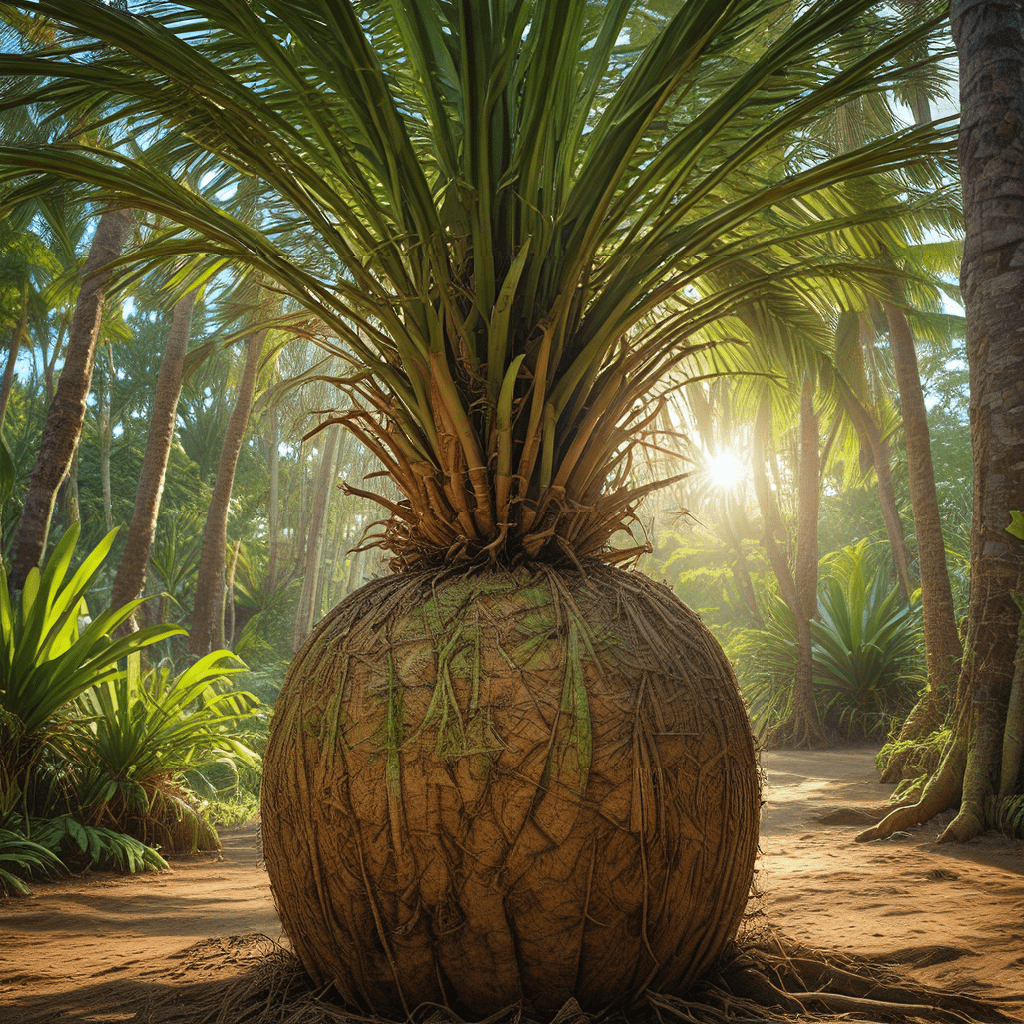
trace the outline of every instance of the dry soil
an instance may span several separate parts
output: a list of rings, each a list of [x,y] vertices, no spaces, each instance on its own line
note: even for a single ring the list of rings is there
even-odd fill
[[[760,906],[770,923],[801,943],[901,961],[917,981],[995,1000],[1005,1012],[1024,1018],[1024,845],[993,833],[961,846],[934,842],[947,817],[880,843],[856,844],[853,837],[883,813],[892,788],[878,783],[873,748],[822,752],[768,752],[763,757],[767,780],[759,872]],[[240,971],[253,956],[253,944],[237,938],[255,933],[282,939],[266,876],[259,863],[256,826],[226,830],[221,854],[175,860],[168,871],[135,877],[100,872],[34,884],[32,896],[0,900],[0,1024],[60,1024],[140,1020],[138,1005],[174,997],[187,1000],[204,981],[204,963],[215,960],[220,970],[237,959]]]

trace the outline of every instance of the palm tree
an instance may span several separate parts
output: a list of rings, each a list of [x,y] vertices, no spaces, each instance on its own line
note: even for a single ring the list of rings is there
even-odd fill
[[[1019,738],[1024,730],[1022,704],[1009,700],[1020,650],[1021,609],[1015,597],[1024,578],[1024,539],[1009,530],[1021,500],[1019,467],[1024,464],[1020,382],[1024,374],[1024,283],[1020,259],[1022,223],[1018,194],[1024,171],[1024,149],[1019,131],[1009,129],[1024,117],[1024,19],[1017,4],[995,2],[979,5],[956,0],[950,5],[951,25],[959,56],[962,117],[958,149],[963,185],[966,234],[961,280],[967,319],[967,351],[971,384],[970,416],[974,475],[970,598],[965,655],[949,720],[952,729],[939,766],[914,805],[897,809],[858,839],[884,838],[959,804],[959,811],[940,836],[940,841],[967,841],[998,820],[1000,799],[1022,789]]]
[[[60,379],[47,418],[24,506],[11,546],[11,569],[8,582],[12,592],[21,588],[30,570],[40,564],[44,552],[57,490],[69,469],[81,434],[107,287],[111,276],[110,263],[120,256],[131,225],[131,215],[124,210],[107,210],[100,216],[82,272],[83,283],[76,304]]]
[[[919,230],[917,242],[903,233],[894,245],[880,234],[877,242],[879,257],[895,267],[888,295],[870,303],[884,320],[893,371],[899,395],[900,418],[907,456],[906,460],[924,616],[924,642],[928,673],[928,690],[904,726],[901,738],[917,738],[940,726],[962,655],[933,470],[927,408],[917,360],[911,317],[917,312],[908,300],[906,280],[918,278],[937,280],[952,273],[950,262],[922,269],[920,262],[922,251],[940,255],[950,248],[941,244],[921,245]],[[872,135],[872,122],[893,120],[892,100],[908,101],[918,124],[931,120],[931,100],[944,92],[946,77],[943,67],[931,64],[931,73],[913,76],[897,94],[854,102],[841,109],[833,127],[837,149],[844,149]],[[876,468],[886,525],[902,586],[908,592],[902,547],[902,534],[887,478],[888,446],[862,412],[859,416],[849,403]],[[933,229],[958,234],[959,214],[955,201],[938,193],[930,206],[934,219]],[[865,336],[870,339],[874,319],[863,305],[860,309]],[[903,0],[910,17],[920,15],[924,8],[920,0]],[[905,56],[916,62],[922,53],[911,48]],[[899,767],[895,767],[893,781],[899,779]]]
[[[479,1014],[521,999],[553,1011],[573,992],[585,1006],[635,1000],[648,986],[683,987],[716,958],[738,927],[753,872],[759,791],[750,729],[726,658],[692,613],[646,577],[617,569],[646,545],[614,546],[644,496],[665,481],[641,478],[633,452],[651,439],[665,396],[758,325],[761,344],[826,335],[833,297],[873,276],[857,227],[900,210],[897,193],[866,214],[853,200],[857,182],[882,173],[920,187],[950,141],[932,126],[900,131],[833,158],[818,149],[813,129],[823,110],[896,81],[900,49],[929,36],[939,19],[892,25],[889,39],[860,59],[819,58],[831,40],[860,34],[863,0],[821,0],[789,10],[772,0],[686,0],[671,9],[626,1],[353,3],[342,0],[206,0],[153,6],[153,18],[120,14],[96,2],[24,4],[71,22],[82,35],[72,62],[60,51],[9,61],[10,74],[51,76],[68,105],[126,113],[134,136],[153,138],[145,152],[2,149],[6,179],[30,191],[60,174],[175,221],[138,256],[153,263],[196,252],[245,265],[294,302],[281,318],[317,316],[339,342],[322,344],[352,368],[334,381],[354,405],[339,417],[381,463],[399,491],[375,537],[398,571],[355,592],[322,622],[293,663],[268,740],[263,799],[265,853],[283,920],[308,971],[354,1004],[384,1012],[442,1000]],[[233,175],[261,190],[260,218],[249,226],[224,209]],[[207,198],[181,190],[172,171],[221,175]]]
[[[228,526],[231,498],[237,464],[249,422],[267,329],[257,327],[245,340],[245,359],[235,392],[234,404],[223,439],[216,477],[204,528],[199,578],[197,582],[190,641],[191,657],[198,659],[224,646],[224,621],[228,574],[227,566]]]
[[[145,450],[132,519],[113,585],[111,600],[113,606],[118,607],[141,596],[145,584],[146,568],[156,528],[168,461],[177,422],[177,407],[181,389],[196,294],[194,290],[189,292],[175,304],[154,395]]]

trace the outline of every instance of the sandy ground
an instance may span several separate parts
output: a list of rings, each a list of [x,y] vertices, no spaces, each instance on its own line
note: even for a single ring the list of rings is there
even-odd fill
[[[855,834],[883,813],[891,788],[878,784],[871,749],[826,752],[769,752],[762,757],[767,774],[759,881],[767,920],[801,943],[899,960],[918,981],[996,1000],[1005,1012],[1024,1018],[1024,845],[992,833],[965,845],[938,845],[934,840],[947,818],[879,843],[856,844]],[[32,896],[0,901],[0,1024],[137,1020],[134,1011],[110,1009],[112,992],[159,1001],[176,985],[187,992],[207,951],[215,948],[222,963],[236,946],[229,937],[260,933],[279,940],[281,929],[258,858],[255,826],[225,832],[223,855],[176,860],[169,871],[134,878],[103,873],[34,884]]]
[[[760,883],[768,920],[793,938],[810,945],[896,959],[913,967],[908,973],[921,982],[998,1001],[1004,1011],[1024,1018],[1024,843],[991,832],[965,844],[937,844],[937,836],[954,815],[948,813],[911,832],[898,833],[889,840],[858,844],[854,836],[885,813],[893,787],[879,784],[872,749],[822,752],[769,752],[762,756],[768,774],[762,826]]]

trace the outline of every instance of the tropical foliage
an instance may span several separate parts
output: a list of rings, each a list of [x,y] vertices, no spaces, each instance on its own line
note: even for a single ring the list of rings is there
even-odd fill
[[[885,739],[894,724],[908,712],[923,683],[922,675],[919,608],[905,602],[885,574],[872,566],[868,546],[862,542],[821,560],[822,582],[818,604],[818,616],[811,624],[815,693],[821,724],[838,739]],[[746,691],[754,721],[763,732],[785,717],[791,697],[788,683],[795,669],[796,643],[791,610],[772,593],[764,603],[764,627],[745,631],[734,642],[732,654],[745,669]]]
[[[870,192],[866,176],[837,185],[838,192],[801,192],[801,198],[785,199],[777,188],[767,188],[776,171],[808,173],[815,159],[823,159],[839,178],[869,171],[871,160],[882,161],[881,152],[867,144],[851,145],[851,140],[881,138],[895,123],[886,108],[887,84],[899,83],[899,96],[942,93],[941,50],[933,44],[929,61],[901,66],[898,56],[886,65],[886,76],[874,76],[869,83],[864,66],[851,70],[842,87],[849,87],[857,97],[853,102],[841,101],[837,92],[823,96],[820,108],[802,91],[805,85],[821,85],[823,64],[800,72],[792,60],[784,73],[769,70],[784,46],[794,45],[799,34],[811,28],[810,20],[793,27],[789,13],[778,8],[778,21],[772,21],[773,4],[750,6],[746,25],[751,27],[764,17],[765,41],[775,34],[780,40],[766,54],[764,41],[756,41],[756,31],[738,35],[727,44],[731,54],[702,69],[702,87],[694,87],[695,56],[689,73],[681,66],[680,92],[665,108],[664,123],[657,123],[663,137],[705,105],[705,100],[720,88],[733,97],[741,95],[740,79],[752,90],[759,80],[773,88],[786,86],[778,95],[780,116],[792,120],[761,124],[761,111],[754,106],[703,112],[702,119],[677,143],[681,159],[687,144],[692,161],[687,178],[679,180],[683,191],[691,188],[691,199],[676,203],[676,228],[660,221],[658,230],[681,245],[688,236],[691,249],[680,249],[679,275],[696,274],[690,283],[704,304],[677,310],[661,321],[666,340],[670,323],[678,338],[685,335],[687,322],[699,323],[700,310],[723,295],[721,313],[728,309],[729,293],[738,297],[750,275],[763,272],[772,310],[764,309],[767,320],[756,322],[749,310],[729,321],[721,334],[745,341],[746,359],[756,371],[789,374],[787,358],[797,334],[828,345],[829,332],[817,321],[813,332],[805,321],[796,332],[779,325],[785,320],[780,303],[798,298],[832,317],[834,308],[854,302],[852,278],[837,282],[829,268],[834,262],[864,254],[878,241],[878,233],[888,239],[893,258],[902,261],[901,273],[919,313],[911,312],[929,377],[929,393],[936,393],[935,380],[940,382],[950,353],[949,336],[935,305],[940,289],[949,290],[944,278],[956,260],[956,244],[934,242],[934,231],[955,228],[954,181],[942,141],[925,142],[929,129],[904,136],[905,152],[918,147],[912,168],[904,168],[891,178],[900,198],[913,201],[887,207],[886,189]],[[162,146],[144,154],[129,146],[127,164],[138,184],[150,169],[160,172],[160,203],[189,190],[179,209],[188,212],[191,228],[177,229],[168,209],[148,237],[155,247],[148,251],[157,260],[162,254],[179,259],[178,246],[185,245],[192,254],[205,244],[194,235],[217,224],[225,230],[259,210],[258,230],[253,235],[251,219],[244,240],[245,260],[261,271],[277,273],[282,259],[294,264],[294,281],[312,283],[318,302],[333,304],[335,317],[311,321],[287,304],[283,313],[289,325],[303,331],[268,358],[260,377],[260,389],[270,389],[252,417],[248,439],[243,447],[230,512],[228,565],[236,565],[233,590],[227,595],[227,621],[235,626],[225,632],[230,643],[248,662],[280,666],[291,654],[294,637],[304,631],[297,620],[314,621],[380,566],[376,552],[355,551],[366,528],[379,514],[359,495],[342,496],[332,487],[326,493],[335,499],[329,504],[317,537],[310,536],[314,485],[326,453],[316,437],[299,444],[298,438],[316,423],[317,412],[339,406],[342,413],[373,434],[367,415],[383,423],[398,410],[403,418],[448,400],[424,388],[421,370],[418,384],[406,380],[395,404],[379,415],[372,413],[373,401],[365,395],[355,394],[364,413],[354,413],[332,387],[316,377],[341,381],[355,352],[350,343],[376,344],[378,331],[343,323],[338,330],[338,305],[354,295],[349,285],[329,298],[323,297],[331,275],[325,269],[356,244],[347,232],[357,229],[339,226],[337,239],[329,231],[326,239],[298,225],[307,215],[312,225],[323,219],[349,225],[348,214],[334,209],[348,177],[336,182],[332,175],[330,135],[323,135],[324,112],[301,110],[302,98],[285,86],[280,98],[284,106],[273,107],[265,131],[287,122],[289,130],[273,144],[282,147],[281,159],[312,161],[295,181],[306,181],[314,166],[322,172],[321,181],[331,181],[333,191],[279,190],[277,199],[268,193],[273,176],[260,164],[254,139],[229,138],[244,148],[234,158],[233,169],[221,166],[218,176],[203,176],[204,157],[171,131]],[[172,452],[164,503],[153,551],[147,593],[158,595],[142,612],[155,616],[150,621],[172,619],[189,628],[198,572],[198,554],[224,424],[230,412],[238,360],[232,357],[232,343],[242,329],[242,312],[233,298],[229,278],[212,276],[223,253],[210,253],[205,264],[177,267],[175,276],[130,277],[120,294],[132,297],[121,324],[121,303],[110,303],[94,382],[97,402],[89,409],[77,467],[55,510],[58,522],[68,523],[73,511],[69,498],[76,492],[86,539],[97,544],[104,521],[128,523],[140,469],[147,421],[159,355],[169,323],[168,309],[177,294],[207,274],[197,303],[188,373],[179,410],[179,431]],[[545,203],[530,205],[495,243],[486,248],[487,225],[467,226],[468,234],[460,235],[459,198],[468,201],[476,189],[445,178],[452,151],[462,154],[460,138],[472,139],[473,129],[465,126],[466,116],[478,108],[457,98],[461,86],[438,73],[435,78],[446,82],[434,108],[456,112],[436,139],[426,134],[425,124],[434,122],[417,113],[410,122],[401,120],[407,112],[420,110],[411,100],[416,87],[391,66],[366,72],[367,80],[360,88],[372,89],[383,85],[408,93],[410,105],[388,126],[345,121],[332,122],[352,142],[355,164],[343,173],[349,176],[363,174],[370,190],[358,193],[367,200],[424,178],[431,193],[446,198],[437,214],[425,213],[422,195],[407,209],[397,200],[384,210],[384,220],[366,229],[387,243],[373,249],[373,260],[360,273],[380,274],[386,282],[385,260],[400,278],[421,281],[421,288],[435,288],[427,282],[436,262],[433,256],[417,271],[417,234],[432,223],[446,223],[463,240],[461,256],[448,267],[437,270],[439,280],[451,279],[463,311],[444,311],[447,332],[453,324],[469,323],[470,340],[465,343],[475,347],[477,364],[489,352],[490,339],[499,347],[498,328],[505,323],[504,314],[492,325],[487,315],[477,315],[460,284],[460,267],[468,267],[479,250],[491,253],[492,274],[511,284],[523,238],[530,237],[529,247],[520,257],[520,280],[541,279],[539,254],[547,253],[552,283],[568,266],[557,268],[558,246],[552,242],[560,228],[570,224],[570,180],[589,160],[588,183],[615,170],[612,150],[602,149],[594,132],[597,116],[574,129],[576,150],[564,140],[555,144],[552,126],[555,112],[543,110],[543,100],[536,95],[520,97],[514,92],[526,71],[510,73],[500,106],[523,123],[540,125],[540,134],[513,153],[491,153],[485,138],[464,147],[486,175],[498,225],[508,225],[513,192],[503,182],[523,166],[530,168]],[[710,533],[693,532],[682,521],[661,517],[649,538],[658,544],[657,557],[645,563],[655,572],[676,552],[668,574],[688,601],[705,611],[724,635],[757,618],[749,597],[771,574],[760,559],[763,524],[748,508],[741,510],[748,529],[738,547],[687,495],[675,508],[689,508],[720,540],[710,541]],[[70,216],[71,204],[46,203],[47,216],[24,222],[32,236],[32,253],[56,252],[64,265],[63,289],[51,288],[43,302],[43,287],[51,278],[59,278],[55,266],[34,259],[30,293],[37,298],[26,335],[27,351],[22,355],[12,397],[11,438],[22,483],[30,464],[48,382],[58,366],[74,287],[72,276],[76,237],[81,255],[80,224],[87,220]],[[612,213],[625,211],[627,200],[646,210],[634,228],[613,220],[593,238],[595,248],[603,237],[608,254],[608,273],[592,277],[578,293],[579,302],[595,300],[607,288],[609,308],[618,297],[623,316],[639,315],[641,306],[630,307],[623,288],[633,287],[624,276],[616,285],[607,274],[627,268],[633,239],[646,238],[667,197],[668,177],[660,177],[672,159],[666,152],[651,167],[645,169],[630,192],[613,193],[606,208]],[[835,549],[869,534],[872,538],[881,535],[882,523],[866,486],[874,481],[870,468],[857,479],[857,454],[833,444],[832,453],[841,459],[841,469],[833,471],[824,487],[821,550]],[[552,424],[548,413],[566,408],[546,402],[541,389],[524,405],[523,394],[532,387],[529,366],[536,365],[536,352],[531,348],[516,374],[511,388],[515,413],[511,450],[526,459],[530,446],[523,444],[528,428],[548,438],[537,442],[535,466],[541,466],[546,444],[553,459],[562,458],[561,438],[570,436],[571,412]],[[969,468],[954,457],[964,451],[963,395],[944,383],[940,389],[945,397],[931,413],[937,423],[941,418],[947,439],[941,449],[951,455],[939,468],[941,494],[950,508],[969,491]],[[602,46],[616,18],[623,17],[616,50],[609,67],[614,72],[625,70],[651,38],[658,15],[629,10],[625,3],[615,7]],[[339,447],[334,466],[326,468],[336,481],[345,481],[363,491],[362,477],[380,467],[373,454],[387,438]],[[846,30],[843,51],[870,59],[872,39],[892,38],[887,52],[897,54],[900,27],[892,11],[881,21],[866,19],[858,31]],[[761,270],[744,264],[742,239],[764,237],[758,217],[782,216],[787,231],[811,231],[818,235],[813,244],[806,233],[783,254],[784,231],[774,248],[757,249],[755,244],[749,259],[760,259]],[[369,44],[396,53],[402,38],[414,39],[423,26],[399,28],[382,14],[373,22]],[[892,375],[884,346],[873,345],[864,354],[865,364],[871,369],[870,388],[876,396],[893,390]],[[614,458],[630,481],[618,491],[627,500],[632,487],[647,485],[656,475],[645,458],[626,458],[623,447]],[[693,255],[701,237],[720,224],[729,248],[718,261],[697,258],[685,271],[688,252]],[[275,24],[284,23],[273,4],[265,24],[267,36],[256,59],[270,83],[282,68],[271,50]],[[752,112],[758,131],[749,136],[749,146],[719,150],[699,133],[713,124],[734,132],[738,140],[752,124]],[[299,607],[307,549],[319,552],[316,564],[325,566],[317,581],[311,614]],[[401,129],[407,136],[399,168],[392,177],[380,173],[388,132]],[[462,379],[462,369],[453,376],[471,409],[497,408],[493,382],[485,399],[474,392],[476,384]],[[19,305],[15,300],[28,263],[11,263],[12,286],[9,315],[3,329],[15,334]],[[893,466],[904,521],[910,521],[902,470],[904,454],[898,447],[899,431],[894,434]],[[169,108],[165,128],[178,118],[189,138],[199,138],[192,130],[212,131],[219,122],[215,115],[199,127],[188,121],[187,111]],[[159,41],[160,58],[173,63],[180,54],[167,32],[150,23],[144,31]],[[497,468],[498,433],[477,431],[477,444],[489,467]],[[796,248],[804,259],[816,245],[816,273],[826,276],[821,288],[815,284],[820,278],[796,275]],[[256,94],[234,96],[247,126],[263,115]],[[645,453],[670,445],[672,431],[680,428],[661,419],[648,425],[661,431],[648,445]],[[434,452],[450,433],[429,423],[418,429],[430,442],[416,451]],[[424,60],[439,61],[438,68],[449,67],[442,40],[424,43]],[[593,432],[586,459],[596,456],[599,435],[611,443],[626,436],[617,429]],[[586,331],[597,329],[605,339],[616,338],[614,322],[590,316]],[[168,32],[181,14],[172,5],[146,4],[146,14],[168,14]],[[793,482],[786,466],[794,450],[780,447],[778,457],[784,491]],[[772,404],[778,431],[783,431],[793,406],[783,401]],[[90,156],[97,186],[109,181],[102,167],[109,151]],[[687,421],[685,429],[715,445],[706,417],[699,423]],[[55,67],[60,60],[56,50],[36,70],[80,75],[74,68]],[[348,98],[356,80],[338,66],[331,73]],[[4,537],[16,520],[21,484],[4,515]],[[828,5],[821,6],[819,53],[827,53]],[[738,425],[750,418],[741,403],[719,413]],[[290,394],[274,386],[281,378],[306,381],[303,391]],[[416,335],[424,322],[408,309],[402,327]],[[529,59],[558,61],[560,52],[553,43],[542,53],[539,49]],[[180,640],[160,643],[161,656],[182,656]],[[87,4],[89,14],[116,28],[116,11],[95,11]],[[569,363],[549,363],[549,380],[563,379]],[[359,296],[381,302],[390,294],[387,284]],[[636,330],[643,334],[658,322],[655,313],[642,316]],[[381,490],[390,505],[404,508],[402,493],[386,489]],[[687,464],[659,464],[662,477],[678,474]],[[606,384],[622,371],[610,362],[600,371]],[[208,55],[204,50],[194,59],[214,61],[217,44],[212,36]],[[118,87],[125,85],[127,70],[111,64]],[[701,212],[722,204],[717,220],[701,220]],[[580,31],[595,31],[601,20],[589,14]],[[106,465],[112,478],[109,498],[100,485]],[[718,345],[715,366],[727,366],[726,347]],[[635,520],[627,518],[641,547],[646,538]],[[67,16],[66,5],[52,4],[48,11],[58,16]],[[513,342],[506,348],[512,361],[524,354]],[[577,206],[585,194],[583,185],[572,186]],[[600,132],[612,133],[613,118],[608,113]],[[455,354],[450,361],[463,368],[474,364]],[[323,361],[325,350],[342,356],[334,364]],[[21,143],[33,136],[27,130],[7,141]],[[541,469],[527,489],[539,493]],[[289,44],[296,51],[310,41],[293,38]],[[367,326],[380,324],[368,310],[363,318]],[[18,186],[23,180],[13,168],[8,181]],[[821,114],[812,133],[800,128]],[[726,443],[735,443],[742,452],[742,430]],[[560,285],[536,292],[550,299]],[[679,527],[678,542],[670,538],[669,524]],[[740,220],[726,229],[730,209]],[[692,29],[708,12],[692,14]],[[305,302],[305,284],[298,291],[284,285]],[[867,291],[885,291],[876,278]],[[358,390],[370,387],[363,377],[354,382]],[[545,171],[542,167],[550,150],[554,163]],[[787,182],[786,189],[800,191],[800,181]],[[336,58],[341,62],[355,58],[347,50]],[[688,565],[683,572],[682,549],[688,548]],[[918,246],[927,225],[931,226],[927,242]],[[407,453],[397,461],[412,458],[411,465],[425,466]],[[27,154],[22,150],[15,163],[23,167]],[[354,35],[346,43],[349,48],[361,45]],[[496,39],[515,26],[494,30]],[[551,175],[551,189],[537,175]],[[28,53],[18,55],[26,64],[35,59]],[[696,268],[708,271],[703,286]],[[873,175],[871,190],[885,179]],[[550,507],[558,504],[557,490],[552,492]],[[796,227],[800,217],[810,218],[803,228]],[[869,273],[858,260],[857,275]],[[763,359],[752,354],[767,345]],[[623,163],[624,183],[632,171]],[[866,125],[851,129],[854,117]],[[595,84],[595,72],[587,80],[588,88]],[[384,533],[397,528],[394,522],[384,527]],[[149,79],[139,75],[135,88]],[[541,310],[537,324],[548,322]],[[353,110],[365,109],[353,98]],[[444,294],[444,286],[436,285],[436,295]],[[746,560],[751,559],[749,587]],[[78,152],[75,160],[86,160],[86,154]],[[94,84],[82,87],[82,98]],[[728,358],[743,361],[737,351]],[[244,36],[245,15],[238,31]],[[855,204],[868,205],[855,214]],[[411,216],[421,218],[411,229]],[[302,153],[296,140],[303,134]],[[755,212],[760,201],[770,204]],[[113,62],[112,54],[97,55]],[[508,316],[520,316],[517,306]],[[471,369],[467,376],[480,383]],[[601,402],[590,406],[592,416]],[[458,502],[448,510],[454,517]],[[652,151],[661,144],[651,139]],[[732,267],[737,276],[727,281]],[[602,343],[593,341],[594,354]],[[915,30],[923,38],[924,25]],[[581,222],[572,229],[584,232]],[[291,50],[280,58],[291,60]],[[575,402],[579,412],[586,402]],[[247,176],[239,168],[254,171]]]
[[[34,568],[14,602],[10,599],[4,567],[0,565],[0,730],[0,764],[8,784],[21,787],[32,766],[61,729],[60,713],[68,704],[90,688],[118,673],[118,661],[156,641],[183,631],[177,626],[154,626],[115,641],[109,634],[132,613],[139,602],[114,610],[103,610],[90,620],[85,598],[114,539],[111,534],[83,559],[75,572],[68,578],[79,530],[73,526],[54,549],[42,572]]]
[[[556,3],[524,34],[521,4],[508,20],[470,25],[489,53],[525,37],[495,93],[452,43],[464,29],[432,34],[427,18],[399,20],[377,5],[315,5],[339,36],[325,59],[326,36],[290,35],[287,4],[192,4],[198,18],[233,12],[201,45],[187,53],[172,34],[189,16],[180,4],[146,3],[157,20],[126,20],[105,5],[82,4],[77,13],[102,31],[138,33],[161,67],[151,74],[98,44],[50,35],[45,57],[21,49],[11,69],[65,79],[43,87],[37,112],[52,100],[100,111],[114,133],[70,138],[32,153],[31,141],[47,139],[22,121],[24,95],[7,94],[5,208],[16,211],[19,245],[4,247],[0,278],[3,335],[17,369],[5,416],[13,459],[8,471],[0,451],[0,529],[7,544],[58,371],[94,202],[108,188],[134,204],[141,188],[158,217],[145,225],[142,271],[126,277],[108,307],[80,453],[57,503],[54,542],[77,515],[90,547],[102,539],[104,524],[128,523],[142,455],[158,359],[177,295],[201,282],[178,428],[146,591],[148,622],[172,618],[187,628],[196,594],[197,553],[237,379],[234,346],[247,323],[234,286],[245,272],[291,296],[269,348],[236,477],[228,536],[227,640],[278,682],[300,620],[313,621],[378,568],[377,554],[358,548],[377,515],[361,478],[384,465],[397,470],[404,492],[377,481],[387,516],[376,533],[393,554],[404,543],[408,560],[514,554],[517,544],[556,557],[566,544],[608,554],[609,529],[586,527],[613,507],[594,495],[611,479],[617,509],[608,527],[628,525],[634,554],[649,537],[658,545],[647,566],[670,580],[726,636],[762,615],[756,597],[772,578],[762,550],[764,516],[751,503],[713,509],[715,487],[666,491],[664,510],[641,524],[637,501],[653,481],[690,468],[661,458],[682,430],[707,454],[745,451],[754,383],[770,385],[774,482],[788,524],[794,523],[795,409],[787,384],[813,364],[822,411],[821,550],[883,536],[872,467],[848,428],[832,428],[837,378],[854,391],[850,357],[835,349],[838,312],[855,307],[876,340],[864,346],[865,385],[890,444],[899,514],[910,521],[895,392],[879,299],[894,298],[873,262],[883,243],[907,291],[940,457],[935,461],[948,541],[965,535],[970,469],[956,335],[940,311],[958,244],[933,241],[935,231],[957,231],[948,130],[922,126],[893,132],[885,97],[941,90],[940,46],[916,64],[900,55],[904,43],[920,57],[932,21],[908,28],[887,8],[880,21],[866,17],[869,5],[812,4],[800,19],[783,4],[753,3],[701,54],[686,48],[714,18],[733,19],[735,5],[691,4],[616,101],[610,84],[641,58],[662,8],[572,5],[576,20],[555,31]],[[685,376],[722,368],[752,371],[729,404],[697,417],[666,415],[668,390]],[[572,88],[523,91],[531,63],[580,74],[593,110],[559,133],[570,112]],[[322,435],[298,442],[324,415],[339,414],[360,435],[328,464]],[[226,53],[249,62],[260,88],[247,90],[217,72]],[[316,481],[345,482],[310,537]],[[634,100],[667,68],[645,137]],[[309,556],[322,566],[311,611],[298,609]],[[654,400],[646,403],[614,384],[638,366]],[[648,244],[673,270],[660,282],[639,249]],[[180,659],[180,636],[165,635],[153,656]],[[582,216],[591,192],[602,195],[602,220]],[[494,492],[482,503],[475,473],[482,466]],[[844,17],[843,54],[832,50],[830,34]],[[57,176],[85,180],[90,189],[54,188]],[[208,82],[211,93],[193,110],[194,81]],[[308,102],[319,87],[343,112]],[[506,124],[513,148],[481,124]],[[101,570],[94,581],[101,599],[112,570]],[[33,8],[70,18],[69,4]],[[609,78],[602,85],[598,53],[607,52]],[[677,513],[688,508],[701,521],[696,531]],[[151,121],[135,117],[158,94]]]
[[[24,878],[75,865],[93,865],[131,871],[167,866],[156,847],[172,852],[217,847],[216,831],[195,811],[201,802],[188,782],[198,785],[212,764],[233,771],[257,766],[258,756],[237,737],[259,702],[229,687],[227,678],[245,668],[229,651],[216,652],[176,677],[164,666],[140,672],[140,651],[184,631],[173,625],[153,625],[118,639],[111,635],[140,602],[88,616],[89,602],[96,608],[93,586],[114,538],[110,534],[76,566],[72,565],[79,530],[73,526],[59,542],[41,572],[34,569],[12,602],[0,564],[0,611],[3,641],[0,645],[0,890],[25,891]],[[216,795],[216,788],[206,780],[205,795]]]
[[[216,795],[216,789],[203,775],[203,769],[218,764],[232,771],[257,765],[257,755],[236,737],[252,710],[254,700],[246,693],[221,689],[227,678],[246,667],[231,653],[217,650],[175,677],[166,666],[142,674],[138,658],[129,658],[127,670],[82,694],[78,701],[82,717],[69,723],[66,742],[81,769],[76,791],[87,822],[112,827],[152,845],[172,850],[216,849],[219,844],[212,826],[196,812],[182,783],[187,776],[191,788],[202,787],[204,796]]]

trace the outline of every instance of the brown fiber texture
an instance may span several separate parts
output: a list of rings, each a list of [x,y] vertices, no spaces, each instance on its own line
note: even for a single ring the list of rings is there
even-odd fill
[[[553,1012],[574,996],[585,1010],[631,1005],[645,990],[682,991],[720,954],[738,929],[752,881],[758,834],[760,779],[748,720],[728,660],[696,616],[664,587],[639,574],[596,565],[583,571],[520,568],[445,575],[410,572],[372,581],[324,619],[295,658],[277,704],[265,758],[262,804],[264,851],[279,915],[301,961],[316,983],[331,984],[356,1009],[395,1016],[433,1002],[476,1017],[518,1002],[541,1013]]]

